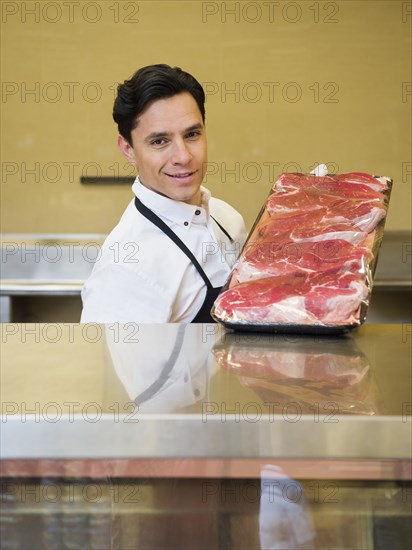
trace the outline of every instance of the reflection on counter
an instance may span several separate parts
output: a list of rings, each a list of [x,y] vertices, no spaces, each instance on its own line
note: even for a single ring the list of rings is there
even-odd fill
[[[215,324],[163,325],[139,325],[131,323],[124,325],[73,325],[65,324],[1,325],[3,345],[2,368],[2,402],[24,403],[24,408],[9,405],[3,411],[10,419],[17,414],[29,419],[51,402],[59,405],[57,413],[64,415],[71,410],[64,402],[73,402],[72,414],[86,414],[88,403],[98,404],[98,414],[112,414],[116,403],[118,411],[126,411],[124,407],[137,406],[140,413],[203,413],[208,403],[217,414],[225,403],[229,414],[236,414],[235,404],[255,403],[265,412],[274,414],[290,403],[296,403],[300,412],[315,417],[322,408],[323,414],[386,415],[405,415],[405,405],[411,401],[411,359],[412,325],[364,326],[352,331],[346,336],[331,337],[294,335],[232,333]],[[20,379],[26,379],[26,384],[21,386]]]
[[[272,412],[280,414],[295,404],[295,409],[302,414],[318,414],[321,409],[332,418],[335,414],[360,414],[373,415],[379,413],[376,382],[369,362],[364,353],[358,350],[353,339],[344,337],[326,338],[301,336],[293,337],[260,334],[258,339],[254,343],[247,335],[237,334],[225,335],[224,342],[215,346],[214,351],[218,364],[239,377],[241,384],[253,390],[266,405],[272,404]]]
[[[134,340],[130,338],[130,329],[134,324],[118,325],[118,330],[114,331],[106,326],[105,335],[114,369],[129,397],[141,413],[153,412],[158,413],[176,412],[190,406],[207,397],[210,376],[213,365],[213,357],[209,352],[214,340],[203,338],[204,328],[201,324],[188,325],[168,324],[159,329],[153,325],[139,325],[139,337]]]
[[[375,415],[379,413],[380,396],[373,370],[365,354],[358,349],[354,339],[349,337],[286,336],[282,335],[229,333],[220,331],[220,336],[212,349],[218,366],[228,371],[238,378],[242,386],[253,391],[256,398],[253,402],[262,413],[273,414],[295,414],[325,415],[332,423],[337,414]],[[188,326],[168,325],[162,329],[162,344],[158,346],[159,332],[155,326],[140,325],[138,346],[129,341],[130,326],[124,325],[115,332],[106,328],[106,339],[115,371],[130,398],[136,405],[140,413],[151,412],[180,412],[197,403],[202,405],[202,412],[208,415],[222,412],[209,390],[210,380],[216,373],[213,369],[213,360],[210,351],[218,332],[214,331],[205,338],[205,328],[199,325]],[[231,411],[236,415],[236,407]]]
[[[373,370],[365,354],[358,349],[354,339],[349,337],[330,337],[290,336],[259,334],[252,336],[245,334],[224,332],[212,350],[218,365],[236,376],[244,387],[253,390],[257,399],[253,401],[262,413],[273,414],[295,414],[325,415],[332,423],[337,414],[375,415],[380,413],[379,404],[381,399]],[[158,333],[153,326],[141,325],[138,345],[129,342],[127,336],[129,329],[127,325],[119,328],[121,333],[106,329],[106,338],[115,371],[132,401],[136,404],[140,413],[151,412],[180,412],[190,406],[202,401],[202,411],[207,414],[220,412],[208,390],[212,373],[213,362],[210,352],[214,338],[204,338],[204,327],[168,325],[162,331],[162,344],[157,353],[152,354],[158,345]]]

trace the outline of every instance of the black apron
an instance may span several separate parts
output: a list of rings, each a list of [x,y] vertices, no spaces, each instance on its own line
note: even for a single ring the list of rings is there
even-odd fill
[[[223,287],[213,287],[210,281],[197,260],[193,254],[183,242],[170,228],[164,221],[151,210],[144,205],[136,196],[135,199],[135,205],[138,211],[170,238],[191,261],[194,266],[205,283],[207,291],[203,304],[192,321],[192,323],[209,323],[214,321],[210,313],[213,304],[221,290]],[[224,228],[211,216],[212,218],[233,244],[233,240]]]

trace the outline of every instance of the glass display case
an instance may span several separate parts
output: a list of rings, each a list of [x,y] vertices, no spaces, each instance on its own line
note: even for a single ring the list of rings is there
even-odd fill
[[[181,549],[403,549],[411,546],[412,485],[411,458],[412,439],[411,354],[412,329],[410,325],[366,325],[340,337],[230,333],[216,325],[77,325],[52,323],[27,325],[2,324],[2,443],[1,448],[2,548]]]

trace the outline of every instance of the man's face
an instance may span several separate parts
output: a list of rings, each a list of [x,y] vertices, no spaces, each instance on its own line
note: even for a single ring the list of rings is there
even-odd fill
[[[153,190],[170,198],[191,204],[200,205],[200,187],[206,170],[207,156],[207,147],[205,130],[200,111],[194,98],[188,93],[181,93],[172,97],[155,101],[140,115],[137,126],[132,132],[132,147],[119,135],[119,146],[128,160],[136,165],[141,183]]]

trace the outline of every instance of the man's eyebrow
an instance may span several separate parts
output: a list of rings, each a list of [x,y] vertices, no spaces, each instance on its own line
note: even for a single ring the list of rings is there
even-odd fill
[[[205,127],[200,123],[198,123],[191,126],[184,131],[184,133],[188,133],[195,130],[201,130]]]
[[[160,132],[153,132],[149,134],[149,135],[145,137],[145,141],[150,141],[163,138],[167,138],[171,137],[172,134],[169,132],[164,131]],[[185,129],[184,129],[183,133],[185,134],[196,130],[201,130],[204,128],[202,124],[201,123],[197,123]]]
[[[165,132],[153,132],[151,133],[145,137],[145,141],[150,141],[154,139],[158,139],[168,137],[172,136],[171,135],[171,133]]]

